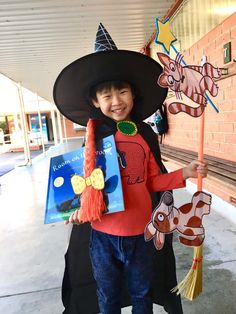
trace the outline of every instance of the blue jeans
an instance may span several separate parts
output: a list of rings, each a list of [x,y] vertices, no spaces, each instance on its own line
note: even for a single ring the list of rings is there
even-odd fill
[[[101,314],[121,314],[121,306],[120,302],[122,286],[124,278],[126,279],[129,292],[131,298],[133,314],[153,314],[153,308],[151,292],[153,274],[153,257],[154,247],[152,241],[145,242],[143,235],[133,236],[117,236],[109,235],[92,229],[90,244],[90,254],[94,277],[97,284],[97,295]]]

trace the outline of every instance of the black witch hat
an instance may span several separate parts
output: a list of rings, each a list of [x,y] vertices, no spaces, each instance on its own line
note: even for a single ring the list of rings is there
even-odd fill
[[[62,70],[55,82],[53,93],[55,103],[61,113],[70,120],[81,125],[86,125],[93,109],[88,97],[90,89],[100,83],[107,81],[125,81],[131,84],[139,97],[139,101],[135,103],[134,110],[134,114],[140,120],[144,120],[155,112],[163,102],[167,94],[167,89],[160,87],[157,83],[158,78],[162,71],[161,65],[153,59],[141,53],[125,50],[118,50],[110,35],[102,24],[100,23],[96,36],[95,48],[95,52],[79,59],[70,64]]]

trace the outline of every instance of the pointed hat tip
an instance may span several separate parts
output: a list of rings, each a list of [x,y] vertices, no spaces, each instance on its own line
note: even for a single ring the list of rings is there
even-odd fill
[[[111,50],[117,50],[117,48],[115,44],[110,35],[102,23],[100,21],[98,28],[95,41],[95,52]]]

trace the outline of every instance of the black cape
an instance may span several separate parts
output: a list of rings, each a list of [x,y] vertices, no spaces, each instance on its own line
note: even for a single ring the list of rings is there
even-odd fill
[[[62,287],[62,299],[65,309],[63,314],[94,314],[99,313],[99,310],[96,293],[96,284],[92,274],[92,270],[89,255],[89,243],[91,227],[89,223],[73,226],[67,251],[65,255],[65,268]],[[175,258],[172,245],[173,235],[170,234],[165,236],[165,243],[163,249],[155,252],[155,266],[156,264],[155,283],[153,289],[153,302],[163,306],[167,313],[176,314],[183,314],[180,296],[170,292],[171,289],[176,286],[177,282],[176,277],[176,273]],[[167,172],[161,160],[161,156],[156,134],[152,131],[151,127],[143,122],[138,123],[138,130],[141,135],[148,144],[162,172]],[[116,125],[111,119],[106,119],[96,130],[96,138],[100,139],[116,132]],[[131,305],[130,299],[128,293],[125,283],[122,293],[122,307]],[[152,193],[153,206],[157,205],[160,199],[160,193]]]

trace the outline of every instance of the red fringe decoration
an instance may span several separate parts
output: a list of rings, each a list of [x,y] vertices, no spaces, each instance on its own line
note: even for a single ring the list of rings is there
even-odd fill
[[[79,215],[81,222],[90,222],[96,220],[100,220],[102,216],[106,209],[106,206],[104,202],[103,195],[103,191],[94,189],[92,186],[87,186],[81,195],[80,201],[81,205],[79,212]],[[96,167],[96,156],[95,133],[95,126],[96,120],[89,119],[87,126],[87,136],[85,148],[84,171],[84,179],[90,176],[92,172]]]

